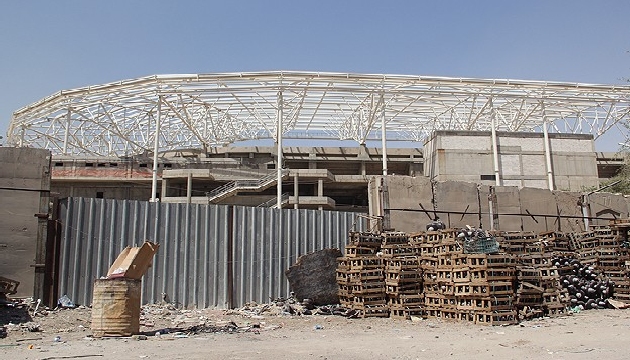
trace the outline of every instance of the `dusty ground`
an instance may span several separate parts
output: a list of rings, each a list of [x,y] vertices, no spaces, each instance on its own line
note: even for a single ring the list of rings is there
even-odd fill
[[[376,318],[366,319],[349,319],[339,316],[310,315],[306,316],[285,316],[273,314],[252,317],[215,310],[184,311],[154,306],[145,308],[141,330],[147,332],[146,341],[135,338],[119,338],[97,339],[90,336],[90,309],[57,310],[33,317],[31,322],[7,326],[8,336],[0,341],[0,359],[196,359],[471,359],[625,359],[630,358],[630,310],[590,310],[568,316],[530,321],[515,326],[493,327],[430,320],[412,321]],[[155,336],[155,331],[170,328],[188,329],[198,323],[213,324],[219,329],[233,329],[232,333],[192,333],[173,331]],[[11,319],[6,312],[0,319]]]

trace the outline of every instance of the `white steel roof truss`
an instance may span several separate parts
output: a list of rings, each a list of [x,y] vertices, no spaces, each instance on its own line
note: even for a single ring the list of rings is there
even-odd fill
[[[626,138],[627,126],[621,126],[630,119],[630,86],[619,86],[510,80],[445,78],[396,75],[295,72],[254,72],[248,73],[175,75],[158,75],[58,92],[15,112],[9,127],[7,143],[51,148],[54,154],[62,152],[67,131],[67,152],[77,155],[82,154],[120,156],[152,151],[158,95],[164,100],[160,152],[190,147],[219,146],[242,140],[276,137],[278,92],[283,91],[283,136],[308,139],[320,138],[349,139],[362,143],[369,139],[378,140],[381,134],[376,124],[384,113],[388,140],[407,140],[422,141],[434,129],[473,130],[491,129],[490,112],[495,111],[497,130],[520,131],[541,131],[543,121],[548,120],[550,131],[594,134],[595,138],[610,129],[621,129]],[[490,97],[493,108],[489,109]]]

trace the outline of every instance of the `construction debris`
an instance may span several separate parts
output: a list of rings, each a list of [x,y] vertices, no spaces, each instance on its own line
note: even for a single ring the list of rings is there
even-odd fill
[[[0,276],[0,304],[6,303],[8,302],[7,295],[17,294],[17,289],[20,283],[19,281],[14,280],[4,277]]]
[[[299,257],[296,263],[288,269],[285,273],[291,288],[296,298],[302,300],[308,299],[312,305],[322,305],[335,304],[339,302],[337,292],[338,288],[335,279],[337,264],[336,259],[342,255],[341,251],[337,249],[326,249],[314,252]]]
[[[152,260],[159,247],[159,244],[146,241],[139,247],[132,247],[128,246],[121,252],[108,271],[107,276],[108,279],[117,278],[123,278],[140,280],[152,263]]]

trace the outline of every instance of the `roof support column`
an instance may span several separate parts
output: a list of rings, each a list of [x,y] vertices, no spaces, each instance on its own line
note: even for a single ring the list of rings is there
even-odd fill
[[[193,178],[192,173],[190,170],[187,175],[187,204],[191,204],[192,202],[192,186]]]
[[[493,106],[492,97],[489,99],[489,103],[491,112],[491,137],[492,141],[493,161],[495,181],[495,186],[501,186],[500,169],[499,165],[498,144],[496,130],[496,117],[495,110]]]
[[[294,176],[294,209],[298,209],[299,199],[299,186],[298,173],[296,172]]]
[[[382,148],[382,172],[383,176],[387,176],[388,172],[387,167],[387,155],[386,132],[386,127],[385,110],[384,95],[382,92],[381,97],[382,110],[381,123]]]
[[[548,186],[549,190],[554,190],[554,183],[552,166],[551,159],[551,155],[550,142],[548,134],[548,121],[544,105],[544,102],[541,101],[542,114],[543,118],[543,126],[542,124],[543,130],[544,139],[545,159],[547,172],[548,182]]]
[[[67,155],[67,149],[69,133],[71,118],[71,108],[68,108],[66,120],[66,125],[64,134],[63,151],[63,155]]]
[[[156,125],[155,129],[154,148],[153,160],[152,179],[152,190],[150,202],[157,202],[157,184],[158,162],[159,140],[160,133],[161,119],[161,111],[162,95],[158,96],[157,111]]]
[[[283,171],[282,167],[283,162],[282,141],[282,133],[283,111],[283,94],[281,89],[278,93],[277,102],[277,132],[276,136],[277,146],[277,208],[280,209],[282,208],[282,179]]]

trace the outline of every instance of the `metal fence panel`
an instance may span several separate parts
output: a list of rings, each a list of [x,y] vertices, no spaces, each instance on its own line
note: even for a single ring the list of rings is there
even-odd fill
[[[224,308],[241,306],[249,301],[266,302],[271,298],[288,295],[289,289],[284,273],[300,255],[326,248],[344,248],[348,231],[367,229],[366,221],[356,213],[314,210],[275,209],[192,204],[153,203],[137,201],[79,198],[69,198],[61,201],[60,221],[63,227],[61,242],[59,293],[66,294],[77,303],[89,305],[92,301],[93,279],[105,276],[110,265],[126,246],[138,246],[146,240],[161,244],[152,265],[143,279],[143,303],[152,303],[165,301],[184,307],[209,307]]]

